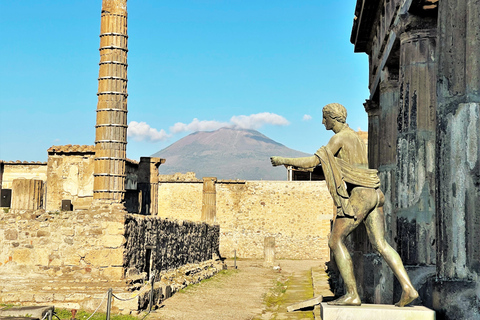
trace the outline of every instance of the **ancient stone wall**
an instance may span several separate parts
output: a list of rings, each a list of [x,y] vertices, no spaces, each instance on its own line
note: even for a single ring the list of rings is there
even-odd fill
[[[52,213],[42,211],[11,210],[0,217],[0,303],[41,304],[53,304],[59,308],[95,310],[111,287],[115,296],[125,300],[113,299],[113,310],[126,313],[148,306],[151,285],[147,282],[155,273],[154,302],[158,303],[187,285],[210,277],[223,268],[223,263],[215,258],[218,252],[219,227],[202,223],[171,221],[153,217],[127,215],[121,205],[98,202],[96,206],[88,210]]]
[[[238,257],[247,258],[263,258],[265,237],[275,237],[276,251],[275,255],[277,259],[316,259],[329,260],[328,238],[331,220],[333,216],[333,203],[324,181],[252,181],[240,182],[219,180],[216,184],[216,223],[220,225],[220,254],[225,257],[232,257],[235,249]],[[195,221],[201,221],[203,189],[203,183],[199,182],[159,182],[159,215],[163,217]]]
[[[0,302],[5,303],[38,304],[53,304],[57,307],[95,309],[110,286],[117,293],[127,292],[123,278],[124,228],[124,214],[122,210],[106,205],[95,209],[69,212],[49,213],[42,211],[11,210],[7,213],[3,212],[0,218],[0,280],[2,284],[0,291]]]
[[[134,215],[128,215],[126,219],[126,230],[125,236],[127,240],[124,263],[127,274],[137,275],[144,272],[148,275],[178,268],[184,265],[210,260],[218,253],[219,241],[219,226],[187,221],[179,222],[157,217]]]
[[[2,180],[2,189],[12,189],[13,180],[21,178],[41,180],[45,182],[47,179],[47,163],[20,162],[5,162]]]
[[[62,200],[71,200],[73,209],[88,209],[92,203],[93,197],[93,188],[94,152],[76,153],[58,153],[49,152],[48,165],[47,192],[46,211],[57,211],[61,210]]]

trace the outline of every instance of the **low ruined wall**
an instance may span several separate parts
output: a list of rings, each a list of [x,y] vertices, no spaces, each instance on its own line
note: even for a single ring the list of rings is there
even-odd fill
[[[139,297],[130,303],[130,309],[146,309],[149,304],[151,286],[141,284],[150,283],[154,276],[153,304],[159,304],[176,292],[190,284],[197,283],[212,276],[224,268],[223,262],[218,258],[219,242],[219,226],[196,222],[184,221],[174,221],[158,217],[135,215],[127,215],[126,220],[126,243],[124,264],[130,289]]]
[[[124,230],[125,215],[121,209],[108,206],[85,211],[62,212],[54,214],[39,211],[12,210],[0,213],[0,280],[2,284],[0,288],[0,303],[53,304],[57,307],[95,309],[110,286],[117,292],[126,292],[125,280],[123,280]]]
[[[214,254],[218,254],[219,242],[219,226],[185,221],[173,221],[157,217],[134,215],[128,215],[126,219],[126,231],[125,236],[127,240],[125,254],[124,265],[126,269],[127,275],[136,275],[144,272],[148,274],[158,273],[169,270],[178,268],[184,265],[197,263],[213,259]]]
[[[154,302],[159,303],[190,283],[196,283],[213,275],[223,268],[222,262],[213,258],[218,251],[219,227],[200,223],[171,221],[153,217],[127,215],[122,206],[105,203],[89,209],[69,212],[47,213],[43,211],[10,210],[0,214],[0,302],[31,305],[52,304],[59,308],[95,310],[104,298],[108,289],[112,287],[114,295],[128,301],[113,299],[112,306],[114,311],[126,313],[139,308],[146,308],[150,296],[149,273],[156,275]],[[147,260],[147,249],[150,255]],[[132,290],[135,296],[132,300]],[[99,310],[105,310],[105,305]]]
[[[324,181],[252,181],[240,182],[230,181],[226,182],[218,181],[216,185],[216,221],[220,226],[220,255],[231,258],[235,249],[238,257],[247,258],[263,258],[264,252],[264,239],[271,236],[275,238],[276,259],[316,259],[329,260],[328,238],[333,210],[333,203]],[[201,221],[203,189],[203,184],[198,182],[160,182],[159,187],[159,215],[170,218],[195,221]]]
[[[17,162],[5,162],[4,165],[4,170],[2,180],[2,189],[11,189],[13,185],[13,180],[22,178],[29,179],[41,180],[45,182],[47,179],[47,163],[39,163]]]
[[[93,197],[93,182],[94,160],[94,153],[89,154],[78,154],[80,155],[66,154],[59,155],[53,154],[49,155],[48,164],[47,194],[46,211],[57,211],[61,210],[62,200],[70,200],[74,209],[88,209],[92,203]]]

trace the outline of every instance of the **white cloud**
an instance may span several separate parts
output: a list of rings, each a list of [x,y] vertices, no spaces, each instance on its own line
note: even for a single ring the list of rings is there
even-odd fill
[[[165,140],[171,136],[168,134],[162,128],[159,132],[157,129],[151,127],[145,122],[141,122],[131,121],[128,126],[127,135],[128,137],[132,137],[134,140],[139,141],[148,140],[152,142]]]
[[[229,122],[221,122],[213,120],[203,120],[201,121],[196,118],[193,119],[191,123],[187,124],[179,122],[175,123],[170,129],[170,132],[174,134],[176,133],[185,132],[207,131],[216,130],[222,127],[232,127],[244,129],[257,129],[267,124],[274,125],[288,125],[290,121],[279,115],[272,113],[264,112],[262,113],[254,114],[246,116],[246,115],[232,116]]]
[[[229,120],[234,127],[244,129],[257,129],[261,127],[266,124],[283,126],[285,125],[289,125],[289,121],[282,116],[272,113],[266,112],[254,114],[248,116],[242,115],[238,116],[234,116]]]
[[[302,119],[304,121],[308,121],[312,119],[312,116],[310,115],[305,114]]]
[[[139,141],[147,140],[153,142],[166,140],[174,134],[185,132],[208,131],[212,131],[224,127],[231,127],[245,129],[258,129],[266,124],[280,126],[289,125],[289,121],[282,116],[272,113],[264,112],[256,114],[235,116],[231,117],[230,122],[222,122],[214,120],[203,120],[201,121],[195,118],[188,124],[178,122],[169,128],[170,134],[167,134],[165,130],[161,129],[160,131],[151,127],[145,122],[141,122],[131,121],[128,128],[128,137],[132,137],[134,140]]]
[[[207,120],[200,121],[195,117],[190,124],[186,124],[179,122],[175,123],[174,126],[170,127],[170,132],[175,133],[185,132],[189,131],[193,132],[200,131],[205,131],[216,130],[222,127],[229,126],[229,123],[216,121],[215,120],[205,121]]]

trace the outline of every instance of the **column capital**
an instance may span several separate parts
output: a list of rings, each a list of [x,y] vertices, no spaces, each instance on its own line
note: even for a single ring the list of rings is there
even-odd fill
[[[365,110],[369,115],[370,116],[371,114],[379,109],[379,105],[376,101],[368,99],[367,99],[363,105],[364,105]]]

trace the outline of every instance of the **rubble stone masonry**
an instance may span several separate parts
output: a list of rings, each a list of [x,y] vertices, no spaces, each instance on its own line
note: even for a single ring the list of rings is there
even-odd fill
[[[210,277],[223,268],[222,261],[211,258],[218,252],[218,226],[201,223],[169,221],[157,217],[133,216],[127,214],[122,205],[99,202],[88,210],[78,210],[66,212],[48,213],[43,210],[35,211],[5,209],[0,216],[0,303],[11,303],[31,305],[40,304],[53,304],[58,308],[95,310],[105,297],[108,289],[112,288],[114,295],[128,301],[113,298],[112,311],[127,313],[148,306],[150,287],[147,283],[151,275],[156,274],[154,299],[157,304],[185,286]]]

